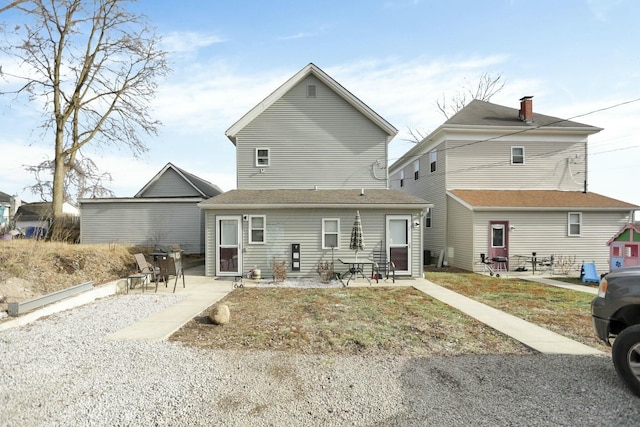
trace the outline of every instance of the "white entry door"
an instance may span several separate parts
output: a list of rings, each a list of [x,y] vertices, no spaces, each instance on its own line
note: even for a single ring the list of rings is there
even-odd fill
[[[396,273],[403,274],[411,274],[411,215],[388,215],[386,219],[387,250],[390,261],[394,262],[396,269]]]
[[[239,216],[218,216],[216,222],[216,234],[217,238],[216,247],[217,269],[217,275],[222,276],[238,276],[242,274],[242,226],[242,218]]]

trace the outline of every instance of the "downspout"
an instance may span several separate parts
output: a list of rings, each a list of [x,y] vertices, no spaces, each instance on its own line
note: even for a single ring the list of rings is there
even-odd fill
[[[584,184],[583,193],[587,194],[588,190],[588,179],[587,181],[588,173],[588,139],[586,143],[585,141],[585,152],[584,173]]]

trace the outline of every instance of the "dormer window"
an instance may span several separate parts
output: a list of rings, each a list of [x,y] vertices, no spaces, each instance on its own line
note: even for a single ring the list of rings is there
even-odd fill
[[[315,98],[316,96],[316,85],[314,84],[308,84],[307,87],[307,97],[310,98]]]
[[[268,148],[256,148],[255,155],[255,163],[256,167],[266,167],[270,165],[270,149]]]

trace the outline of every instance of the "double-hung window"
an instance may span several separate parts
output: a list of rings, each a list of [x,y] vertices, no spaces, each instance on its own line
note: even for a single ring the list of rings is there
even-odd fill
[[[270,165],[270,149],[268,148],[256,148],[255,153],[255,166],[258,167],[265,167]]]
[[[582,220],[582,216],[581,212],[568,212],[568,236],[581,236]]]
[[[414,163],[414,180],[418,180],[419,178],[419,160],[416,160]]]
[[[400,171],[400,187],[403,187],[404,185],[405,174],[404,173],[404,169]]]
[[[513,146],[515,147],[511,147],[511,164],[513,165],[524,164],[525,162],[525,151],[524,147],[517,147]]]
[[[266,216],[262,215],[251,215],[249,218],[249,244],[264,244],[266,241],[265,237],[266,225]]]
[[[433,208],[427,208],[425,216],[425,228],[431,228],[432,224],[432,222]]]
[[[322,249],[330,249],[334,248],[339,249],[339,245],[340,237],[339,233],[340,227],[340,222],[339,218],[322,218]]]
[[[437,167],[437,152],[438,151],[434,150],[429,153],[430,168],[430,172],[432,173],[436,171]]]

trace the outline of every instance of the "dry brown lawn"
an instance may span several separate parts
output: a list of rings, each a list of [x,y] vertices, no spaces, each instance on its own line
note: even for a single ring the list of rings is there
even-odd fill
[[[211,323],[206,312],[190,322],[172,336],[171,340],[206,349],[279,350],[310,354],[376,354],[419,355],[498,354],[529,354],[530,350],[516,341],[410,287],[363,287],[357,288],[304,289],[296,288],[250,288],[234,290],[220,302],[229,306],[231,313],[231,323],[222,327]]]

